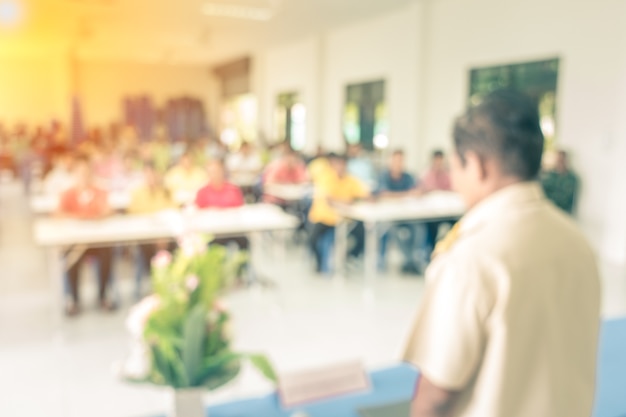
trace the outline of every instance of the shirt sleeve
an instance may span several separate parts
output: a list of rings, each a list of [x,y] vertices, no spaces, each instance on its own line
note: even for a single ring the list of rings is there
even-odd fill
[[[463,389],[475,374],[479,366],[486,343],[486,323],[492,302],[480,267],[474,261],[453,259],[440,259],[447,264],[439,265],[427,286],[420,310],[416,318],[411,336],[405,354],[405,360],[417,366],[425,377],[438,387],[454,391]]]

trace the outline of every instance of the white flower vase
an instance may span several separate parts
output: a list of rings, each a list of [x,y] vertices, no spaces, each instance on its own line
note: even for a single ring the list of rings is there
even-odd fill
[[[169,417],[207,417],[207,412],[204,405],[203,396],[206,390],[203,388],[192,388],[188,389],[171,389],[171,404]]]

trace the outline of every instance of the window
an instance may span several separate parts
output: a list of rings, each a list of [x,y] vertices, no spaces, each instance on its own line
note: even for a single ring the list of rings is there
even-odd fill
[[[348,85],[346,89],[346,104],[344,109],[343,124],[343,134],[345,139],[348,144],[361,144],[364,149],[371,150],[375,148],[381,149],[388,145],[388,121],[386,104],[385,99],[385,80],[376,81],[358,84]]]
[[[298,93],[292,92],[278,94],[277,100],[277,104],[275,112],[275,125],[278,141],[283,142],[287,141],[295,151],[301,151],[304,147],[306,143],[306,108],[301,101]]]
[[[470,74],[470,88],[468,105],[477,105],[484,96],[495,90],[503,88],[512,88],[523,92],[536,99],[538,104],[542,128],[546,141],[546,149],[555,148],[557,132],[556,123],[557,99],[557,87],[559,63],[559,58],[548,60],[471,69]]]

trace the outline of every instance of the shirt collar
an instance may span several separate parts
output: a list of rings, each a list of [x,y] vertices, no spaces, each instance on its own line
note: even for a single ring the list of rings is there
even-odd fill
[[[545,196],[539,183],[533,181],[518,183],[508,186],[492,194],[472,208],[460,221],[460,234],[463,235],[470,233],[480,228],[486,224],[499,214],[518,207],[522,204],[543,200]]]

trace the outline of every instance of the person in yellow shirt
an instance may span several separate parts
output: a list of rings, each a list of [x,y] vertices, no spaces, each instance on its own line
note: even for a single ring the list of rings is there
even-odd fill
[[[317,272],[324,273],[330,272],[330,261],[331,249],[334,242],[334,235],[335,227],[340,219],[333,205],[338,204],[349,204],[355,201],[369,196],[369,192],[365,184],[347,173],[347,158],[342,155],[330,154],[328,158],[329,170],[318,177],[315,186],[315,193],[312,206],[309,215],[309,220],[312,224],[310,244],[315,257]],[[362,223],[358,223],[351,231],[351,236],[356,242],[347,256],[357,258],[364,252],[364,228]]]
[[[164,186],[162,177],[153,163],[145,163],[143,171],[144,178],[142,185],[134,190],[131,195],[131,200],[127,212],[130,214],[149,214],[171,209],[176,209],[177,205],[168,189]],[[138,246],[139,250],[139,263],[137,278],[137,296],[139,296],[141,279],[144,272],[149,272],[151,267],[151,260],[157,252],[162,249],[168,249],[170,245],[167,241],[154,243],[142,244]]]
[[[206,184],[207,178],[206,170],[194,164],[194,156],[192,152],[185,152],[180,158],[178,164],[170,169],[165,176],[165,186],[175,199],[180,195],[189,196],[195,196],[198,190]]]

